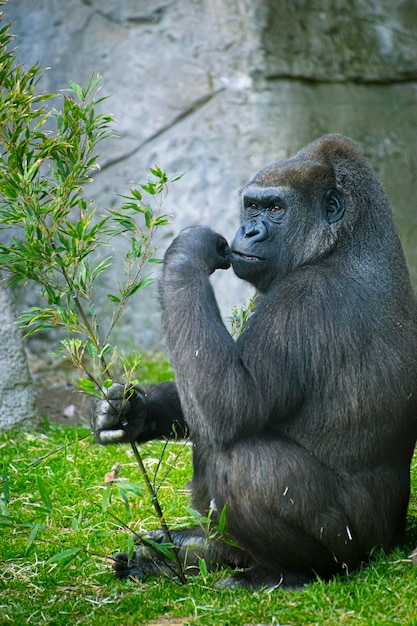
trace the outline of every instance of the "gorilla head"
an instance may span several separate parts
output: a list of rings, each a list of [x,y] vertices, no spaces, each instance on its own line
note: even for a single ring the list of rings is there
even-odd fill
[[[390,209],[374,173],[368,163],[359,153],[351,140],[334,134],[311,143],[290,159],[273,163],[260,170],[241,193],[241,225],[231,245],[233,269],[238,276],[254,285],[261,292],[267,291],[273,282],[283,278],[300,266],[318,262],[329,256],[339,247],[349,246],[351,256],[359,254],[371,228],[381,230],[385,241],[388,232],[392,232]],[[368,211],[377,197],[379,202],[378,212]]]

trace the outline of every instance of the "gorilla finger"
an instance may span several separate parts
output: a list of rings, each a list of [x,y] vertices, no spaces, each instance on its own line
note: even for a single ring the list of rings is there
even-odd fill
[[[123,404],[120,402],[115,405],[114,406],[113,401],[111,405],[104,401],[103,401],[92,416],[90,420],[94,430],[108,429],[117,426],[120,422],[121,418],[130,410],[130,403]]]
[[[161,544],[163,543],[167,543],[167,538],[165,532],[161,529],[154,529],[156,530],[147,531],[145,534],[141,535],[140,540],[142,540],[145,544],[146,546],[146,541],[148,540],[153,543],[157,543]]]
[[[101,430],[96,433],[96,440],[103,445],[111,444],[116,443],[122,443],[127,441],[127,436],[125,430],[121,429],[115,430]]]
[[[119,424],[121,415],[120,411],[114,410],[107,402],[103,401],[100,404],[93,413],[90,419],[93,429],[96,430],[111,428]]]
[[[230,260],[231,255],[231,251],[229,245],[227,241],[224,237],[220,236],[219,235],[216,244],[216,250],[219,256],[220,256],[228,260]]]
[[[231,261],[229,258],[225,257],[219,257],[218,260],[217,268],[219,269],[223,269],[227,270],[231,265]]]

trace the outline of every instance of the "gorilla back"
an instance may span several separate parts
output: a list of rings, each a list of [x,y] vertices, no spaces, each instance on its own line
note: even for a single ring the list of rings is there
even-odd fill
[[[241,223],[230,249],[224,238],[205,227],[188,228],[175,239],[165,255],[161,292],[164,325],[177,385],[153,386],[146,395],[146,418],[143,414],[144,395],[138,390],[142,414],[132,406],[128,418],[140,441],[170,434],[172,421],[189,429],[194,447],[193,504],[201,513],[226,511],[227,533],[240,548],[232,548],[228,542],[209,542],[196,529],[185,529],[173,535],[192,568],[202,555],[210,565],[229,564],[249,568],[226,579],[226,585],[295,587],[318,575],[325,577],[361,566],[376,545],[389,551],[403,535],[410,485],[410,465],[417,434],[417,308],[400,242],[395,231],[390,206],[372,169],[349,139],[331,134],[308,145],[292,158],[263,168],[242,192]],[[219,268],[228,268],[230,260],[236,274],[258,288],[255,311],[242,335],[234,342],[221,319],[208,275]],[[132,560],[119,554],[115,568],[118,576],[155,574],[162,569],[161,556],[141,547]],[[102,403],[94,422],[97,439],[102,442],[123,439],[123,429],[108,404]]]

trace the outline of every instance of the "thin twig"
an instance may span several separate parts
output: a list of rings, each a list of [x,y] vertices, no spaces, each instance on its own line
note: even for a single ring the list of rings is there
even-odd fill
[[[152,504],[161,524],[162,529],[168,543],[172,544],[174,557],[178,568],[178,572],[176,572],[181,584],[186,584],[186,578],[178,554],[178,547],[174,545],[169,528],[167,524],[156,493],[152,485],[135,442],[131,434],[129,425],[126,419],[121,423],[125,429],[132,449],[147,490],[151,500]]]
[[[129,424],[127,420],[122,418],[121,412],[122,408],[120,406],[120,416],[122,421],[122,425],[126,431],[127,437],[135,458],[141,475],[151,500],[152,505],[156,513],[168,543],[173,544],[172,538],[155,490],[151,482],[133,437],[131,433]],[[88,335],[99,355],[100,363],[104,375],[109,375],[109,370],[105,359],[100,352],[100,345],[88,320],[78,296],[75,292],[73,283],[62,263],[59,261],[58,265],[70,291],[71,296],[76,304],[77,310],[83,321]],[[182,585],[187,583],[178,554],[177,546],[173,546],[173,553],[178,569],[177,575]],[[92,381],[104,396],[106,395],[101,386],[95,378],[85,370],[84,370]],[[51,240],[52,247],[56,250],[54,242]],[[61,262],[59,252],[56,252],[58,258]]]

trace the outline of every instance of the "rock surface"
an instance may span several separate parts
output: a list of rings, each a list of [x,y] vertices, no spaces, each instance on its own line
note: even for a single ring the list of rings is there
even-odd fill
[[[35,395],[19,330],[15,323],[15,312],[10,290],[6,290],[0,286],[0,344],[1,348],[0,371],[0,431],[9,429],[16,426],[24,428],[35,428],[38,423],[38,416],[35,406]]]
[[[133,181],[145,181],[149,167],[156,163],[170,173],[184,172],[184,178],[173,187],[163,208],[172,216],[172,225],[162,230],[158,243],[162,252],[179,229],[193,223],[207,223],[230,239],[236,229],[238,216],[238,191],[260,167],[273,160],[289,156],[310,140],[328,132],[340,132],[356,140],[374,165],[395,208],[396,219],[417,284],[417,214],[415,210],[417,158],[416,148],[417,128],[417,10],[414,0],[370,2],[366,0],[335,1],[283,0],[232,0],[225,2],[206,0],[103,0],[24,0],[8,2],[4,8],[6,21],[13,20],[19,61],[29,64],[39,59],[41,65],[50,67],[44,88],[53,91],[67,87],[71,79],[86,86],[91,74],[101,74],[102,95],[110,95],[103,108],[114,113],[119,137],[101,145],[101,169],[87,192],[95,197],[98,207],[114,206]],[[162,343],[156,288],[140,292],[127,310],[123,322],[113,339],[119,346],[135,344],[139,350],[159,347]],[[223,315],[228,318],[232,304],[241,304],[252,292],[229,272],[216,273],[213,279]],[[17,294],[20,306],[31,303],[31,294]]]

